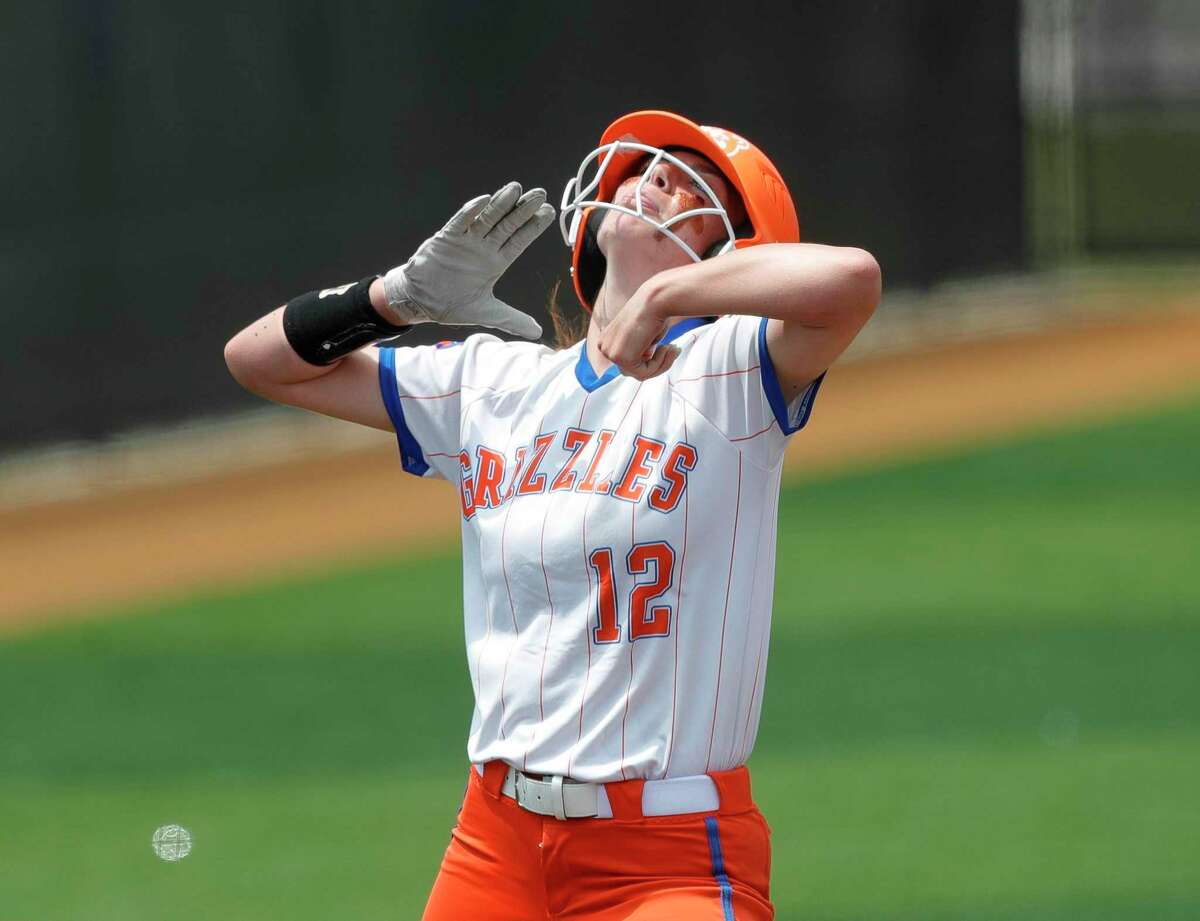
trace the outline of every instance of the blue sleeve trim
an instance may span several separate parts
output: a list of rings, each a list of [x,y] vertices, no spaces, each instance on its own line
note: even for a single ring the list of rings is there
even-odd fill
[[[814,401],[820,386],[827,372],[823,372],[809,384],[803,394],[798,397],[800,403],[797,409],[797,418],[795,424],[791,423],[788,408],[771,358],[767,347],[766,336],[768,318],[764,317],[760,323],[758,333],[758,346],[761,378],[763,389],[778,424],[784,435],[790,435],[803,428],[809,419]]]
[[[384,404],[396,432],[403,469],[408,473],[423,477],[429,468],[420,445],[408,427],[403,412],[395,374],[395,348],[380,348],[379,373],[380,388]]]

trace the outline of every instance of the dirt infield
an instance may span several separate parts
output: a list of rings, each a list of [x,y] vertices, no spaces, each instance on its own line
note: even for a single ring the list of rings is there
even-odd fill
[[[329,565],[362,552],[376,557],[423,547],[443,547],[457,538],[457,494],[445,484],[402,474],[391,437],[381,434],[377,445],[353,453],[231,473],[198,481],[0,513],[0,569],[5,587],[0,599],[0,630],[87,615],[100,605],[180,593],[227,582]],[[810,426],[795,441],[789,455],[789,470],[798,477],[879,462],[1069,420],[1104,417],[1200,388],[1200,316],[1191,311],[999,338],[874,358],[837,366],[823,386]]]

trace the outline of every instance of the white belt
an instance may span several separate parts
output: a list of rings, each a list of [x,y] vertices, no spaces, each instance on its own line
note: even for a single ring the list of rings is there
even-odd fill
[[[604,784],[579,782],[560,776],[551,776],[539,781],[510,766],[501,788],[502,794],[511,798],[528,811],[558,819],[593,817],[612,818],[612,811]],[[645,781],[642,796],[642,816],[659,816],[716,811],[719,807],[719,795],[715,784],[709,774]],[[475,768],[482,774],[481,765]]]

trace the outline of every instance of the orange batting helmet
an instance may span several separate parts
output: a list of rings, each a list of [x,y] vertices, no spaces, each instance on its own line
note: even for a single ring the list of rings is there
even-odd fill
[[[566,184],[560,208],[560,227],[565,242],[572,250],[572,275],[575,291],[585,309],[589,311],[605,275],[606,263],[596,243],[596,232],[604,209],[633,215],[648,222],[677,243],[695,261],[761,243],[800,241],[798,218],[792,198],[780,174],[763,152],[744,138],[726,129],[699,125],[682,116],[666,111],[651,110],[634,112],[617,119],[603,133],[599,146],[583,159],[577,174]],[[635,210],[612,203],[616,190],[644,155],[652,157],[640,181],[644,183],[658,161],[666,159],[681,169],[707,192],[713,207],[689,209],[662,223],[643,213],[639,185]],[[747,212],[747,222],[735,229],[714,192],[692,168],[667,151],[683,147],[709,158],[738,193]],[[673,224],[701,214],[720,214],[728,235],[701,256],[669,229]],[[593,163],[596,171],[585,181],[585,175]]]

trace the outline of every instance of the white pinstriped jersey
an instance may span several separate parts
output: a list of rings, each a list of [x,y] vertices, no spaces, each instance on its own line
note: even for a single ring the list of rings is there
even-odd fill
[[[683,320],[667,334],[683,350],[669,372],[641,383],[612,369],[597,377],[581,342],[563,351],[478,333],[457,344],[379,350],[381,386],[407,472],[457,483],[461,499],[465,632],[475,704],[467,755],[477,763],[499,758],[527,771],[593,781],[683,776],[736,767],[749,757],[759,721],[771,620],[778,497],[786,435],[804,425],[821,378],[786,406],[765,347],[765,319],[728,315],[713,322]]]

